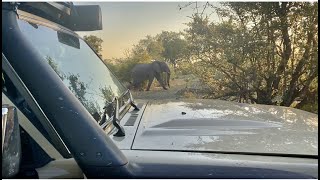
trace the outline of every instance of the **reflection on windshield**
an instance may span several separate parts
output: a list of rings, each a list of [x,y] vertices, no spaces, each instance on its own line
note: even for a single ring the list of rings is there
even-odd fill
[[[115,96],[120,97],[125,91],[124,86],[120,83],[99,58],[84,41],[73,36],[62,32],[58,32],[52,29],[39,25],[35,27],[24,21],[19,20],[18,23],[22,31],[47,62],[53,69],[65,84],[98,122],[101,120],[105,111],[108,120],[111,116],[112,110],[114,108],[103,109],[110,104]]]

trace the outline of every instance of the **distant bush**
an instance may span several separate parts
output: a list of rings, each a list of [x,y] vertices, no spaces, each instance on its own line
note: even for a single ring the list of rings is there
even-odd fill
[[[151,62],[151,58],[147,53],[143,52],[139,54],[134,54],[126,58],[117,59],[113,59],[111,63],[110,60],[106,60],[104,61],[107,65],[119,79],[121,82],[127,85],[131,83],[129,82],[132,82],[131,77],[131,71],[133,67],[137,64],[145,63],[149,63]],[[146,83],[143,83],[142,87],[146,87]]]
[[[311,104],[306,104],[301,107],[300,109],[310,112],[318,114],[318,103],[313,104],[309,103]]]
[[[193,67],[191,63],[189,62],[183,62],[179,63],[179,65],[177,69],[177,72],[175,72],[181,75],[188,75],[192,74],[193,70],[192,69]]]

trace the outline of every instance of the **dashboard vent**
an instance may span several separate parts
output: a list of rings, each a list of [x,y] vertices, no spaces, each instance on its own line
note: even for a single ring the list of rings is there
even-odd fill
[[[135,123],[138,116],[138,114],[132,114],[128,120],[125,124],[124,126],[134,126],[134,122]]]
[[[140,111],[133,111],[131,115],[127,121],[124,125],[125,126],[134,126],[135,123],[139,114],[137,113]],[[139,109],[141,109],[143,105],[144,104],[140,103],[137,105]]]

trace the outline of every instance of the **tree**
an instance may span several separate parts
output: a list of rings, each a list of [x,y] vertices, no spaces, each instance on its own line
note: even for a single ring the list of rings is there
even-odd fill
[[[168,62],[172,63],[176,69],[177,63],[178,61],[183,59],[186,52],[187,42],[182,38],[182,34],[180,33],[164,31],[162,31],[162,33],[158,35],[157,34],[157,39],[162,42],[163,49],[162,54],[163,58]]]
[[[132,55],[135,56],[139,56],[144,54],[150,57],[150,59],[162,59],[163,46],[162,46],[161,42],[154,37],[153,37],[149,35],[145,38],[140,40],[138,44],[134,46],[134,47],[132,50]]]
[[[148,56],[152,59],[163,60],[163,59],[168,62],[173,64],[175,68],[176,66],[178,61],[182,60],[183,59],[186,52],[187,43],[183,38],[181,33],[165,31],[163,31],[160,33],[153,37],[151,36],[146,36],[146,38],[140,40],[138,44],[134,46],[133,51],[132,49],[133,55],[134,56],[139,56],[143,55],[143,54]]]
[[[102,45],[103,41],[102,39],[98,37],[93,35],[88,35],[90,36],[84,36],[83,38],[90,46],[98,55],[101,59],[102,57]]]
[[[210,85],[214,93],[213,98],[224,97],[232,97],[237,96],[239,101],[243,101],[262,104],[270,104],[287,106],[291,106],[297,99],[301,99],[300,103],[305,103],[311,94],[315,94],[315,87],[311,88],[311,84],[318,80],[318,45],[318,10],[317,3],[299,2],[283,2],[279,3],[275,2],[265,3],[261,2],[235,3],[228,2],[222,3],[224,8],[214,9],[224,20],[220,23],[214,23],[209,21],[209,19],[201,14],[194,14],[186,32],[186,38],[189,44],[188,46],[189,58],[192,59],[196,66],[201,68],[195,68],[195,73],[199,75],[206,84]]]

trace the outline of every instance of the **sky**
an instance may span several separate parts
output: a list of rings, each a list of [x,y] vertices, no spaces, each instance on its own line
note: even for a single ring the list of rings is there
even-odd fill
[[[187,2],[101,2],[91,3],[78,2],[77,4],[91,4],[100,5],[102,13],[103,30],[90,32],[78,32],[79,36],[90,35],[95,35],[99,37],[103,40],[102,47],[103,50],[102,55],[104,59],[119,58],[124,57],[125,50],[132,49],[133,45],[138,43],[140,39],[142,39],[148,35],[154,36],[164,30],[167,31],[173,31],[178,32],[188,27],[184,24],[192,20],[186,16],[191,16],[194,10],[190,7],[179,10],[179,5],[183,6],[187,4]]]

